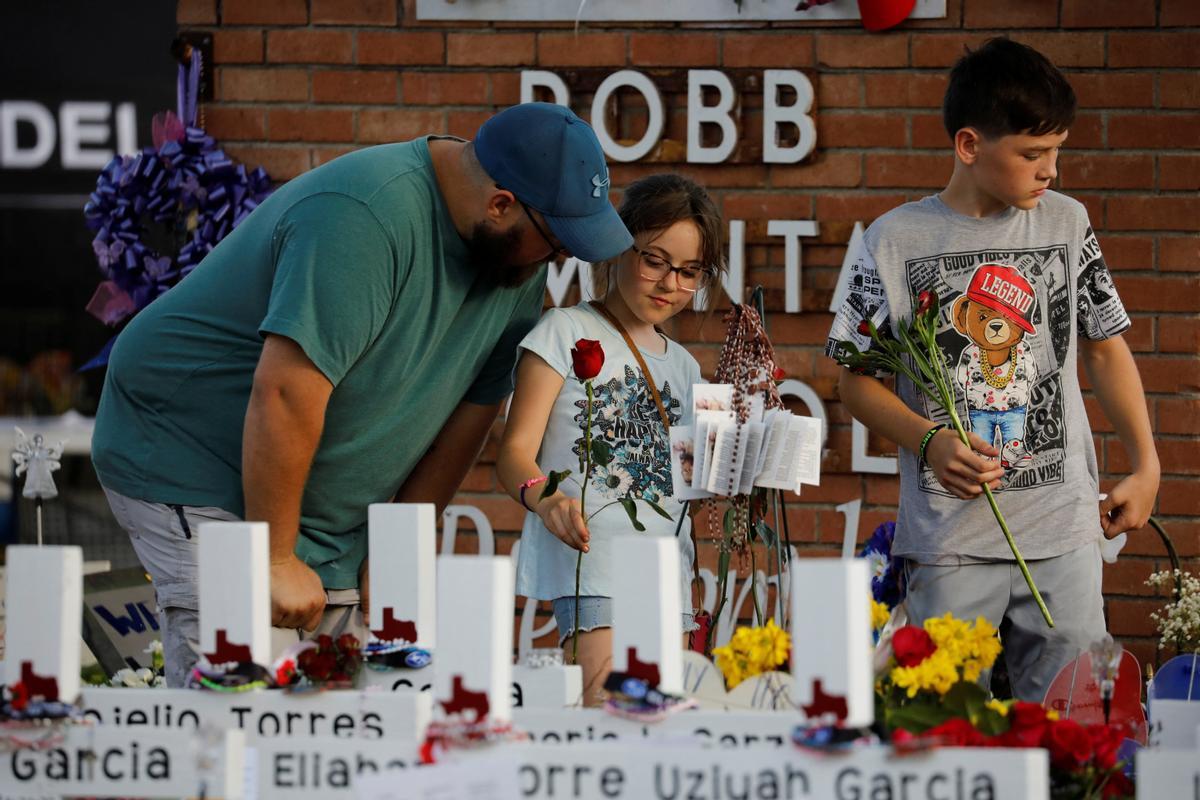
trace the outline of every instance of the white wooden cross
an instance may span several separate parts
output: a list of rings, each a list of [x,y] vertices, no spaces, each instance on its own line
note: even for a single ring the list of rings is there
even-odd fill
[[[48,546],[14,545],[7,548],[5,681],[10,686],[20,682],[29,697],[73,703],[79,694],[82,603],[82,549],[76,546]]]
[[[392,641],[402,639],[418,646],[430,649],[435,648],[436,556],[436,517],[434,504],[371,504],[368,509],[370,595],[368,626],[378,640]]]
[[[465,720],[509,721],[511,715],[512,669],[512,646],[514,615],[514,584],[512,568],[508,557],[482,556],[439,556],[437,568],[437,649],[434,662],[434,716],[443,719],[459,714]]]
[[[868,564],[864,559],[815,558],[794,560],[791,564],[792,578],[791,620],[793,689],[792,696],[811,723],[835,721],[847,727],[863,727],[874,720],[873,651],[870,624],[870,582]]]
[[[271,617],[269,575],[269,543],[268,524],[260,522],[205,522],[198,527],[199,547],[198,563],[199,581],[199,642],[202,654],[213,664],[247,660],[264,665],[271,663]]]
[[[679,552],[677,541],[672,537],[631,535],[617,537],[613,547],[613,645],[612,669],[617,672],[627,672],[644,677],[665,693],[678,694],[683,692],[682,641]]]

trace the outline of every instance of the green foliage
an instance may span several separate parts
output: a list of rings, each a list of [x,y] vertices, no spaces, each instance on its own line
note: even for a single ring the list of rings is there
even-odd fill
[[[99,663],[94,663],[82,667],[80,675],[82,682],[87,685],[96,686],[107,686],[109,681],[108,675]]]
[[[571,470],[557,471],[559,472],[551,471],[548,475],[544,487],[539,499],[544,499],[553,495],[557,490],[560,483],[572,474]]]
[[[591,458],[593,464],[603,467],[607,466],[612,460],[613,456],[611,446],[605,441],[601,439],[592,439],[590,444]]]
[[[663,508],[653,501],[644,497],[640,500],[652,508],[657,514],[670,521],[676,521]],[[681,515],[684,513],[682,510]]]
[[[638,521],[636,504],[633,499],[626,497],[619,501],[626,512],[634,529],[640,532],[645,532],[645,526]]]

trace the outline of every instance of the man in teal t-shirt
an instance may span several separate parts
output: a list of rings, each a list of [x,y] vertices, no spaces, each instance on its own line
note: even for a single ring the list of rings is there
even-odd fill
[[[524,103],[486,121],[473,142],[437,137],[365,149],[343,156],[282,186],[215,249],[190,276],[139,314],[122,333],[112,353],[93,438],[93,460],[112,507],[156,585],[170,685],[182,685],[195,659],[197,624],[196,526],[205,519],[263,520],[270,524],[272,623],[281,627],[365,634],[358,602],[366,603],[367,504],[390,501],[448,503],[479,452],[503,400],[510,393],[517,345],[541,314],[547,260],[563,253],[593,262],[617,255],[633,242],[610,203],[604,157],[593,131],[566,107]]]

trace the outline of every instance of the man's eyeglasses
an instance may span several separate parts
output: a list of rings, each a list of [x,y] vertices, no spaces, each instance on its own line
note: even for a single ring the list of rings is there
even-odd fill
[[[550,246],[552,253],[547,257],[557,256],[567,258],[571,257],[571,253],[561,244],[556,244],[551,238],[548,232],[542,227],[526,205],[518,199],[518,201],[532,224],[544,240]]]
[[[655,253],[644,250],[634,246],[633,250],[640,258],[640,271],[641,277],[648,280],[659,281],[663,279],[671,272],[676,273],[677,284],[680,289],[692,293],[707,285],[714,275],[714,270],[709,267],[694,265],[680,267],[673,265],[670,261]]]
[[[537,221],[526,204],[514,195],[514,197],[521,206],[524,212],[529,219],[531,223],[543,239],[550,247],[551,251],[546,258],[558,257],[569,258],[573,255],[561,244],[556,244],[545,229]],[[494,183],[495,188],[505,191],[511,191],[506,189],[498,183]]]

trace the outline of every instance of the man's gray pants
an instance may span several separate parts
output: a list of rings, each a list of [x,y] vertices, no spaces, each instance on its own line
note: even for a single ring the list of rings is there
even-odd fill
[[[1016,562],[973,563],[951,566],[929,565],[907,562],[908,591],[904,606],[911,624],[921,626],[925,619],[950,613],[971,623],[981,615],[998,629],[1005,618],[1009,623],[1003,653],[1016,698],[1040,704],[1058,671],[1106,634],[1102,590],[1102,563],[1099,541],[1059,556],[1026,562],[1056,625],[1048,628]]]
[[[116,520],[129,535],[136,554],[153,581],[161,626],[167,686],[174,688],[184,687],[198,656],[198,536],[201,523],[216,521],[240,521],[235,515],[217,507],[173,506],[134,499],[105,488],[107,498]],[[311,638],[323,633],[336,637],[345,632],[352,633],[365,643],[367,631],[360,608],[358,589],[327,590],[325,613],[317,629],[310,633],[293,630],[273,629],[272,644],[276,652],[299,638]]]

